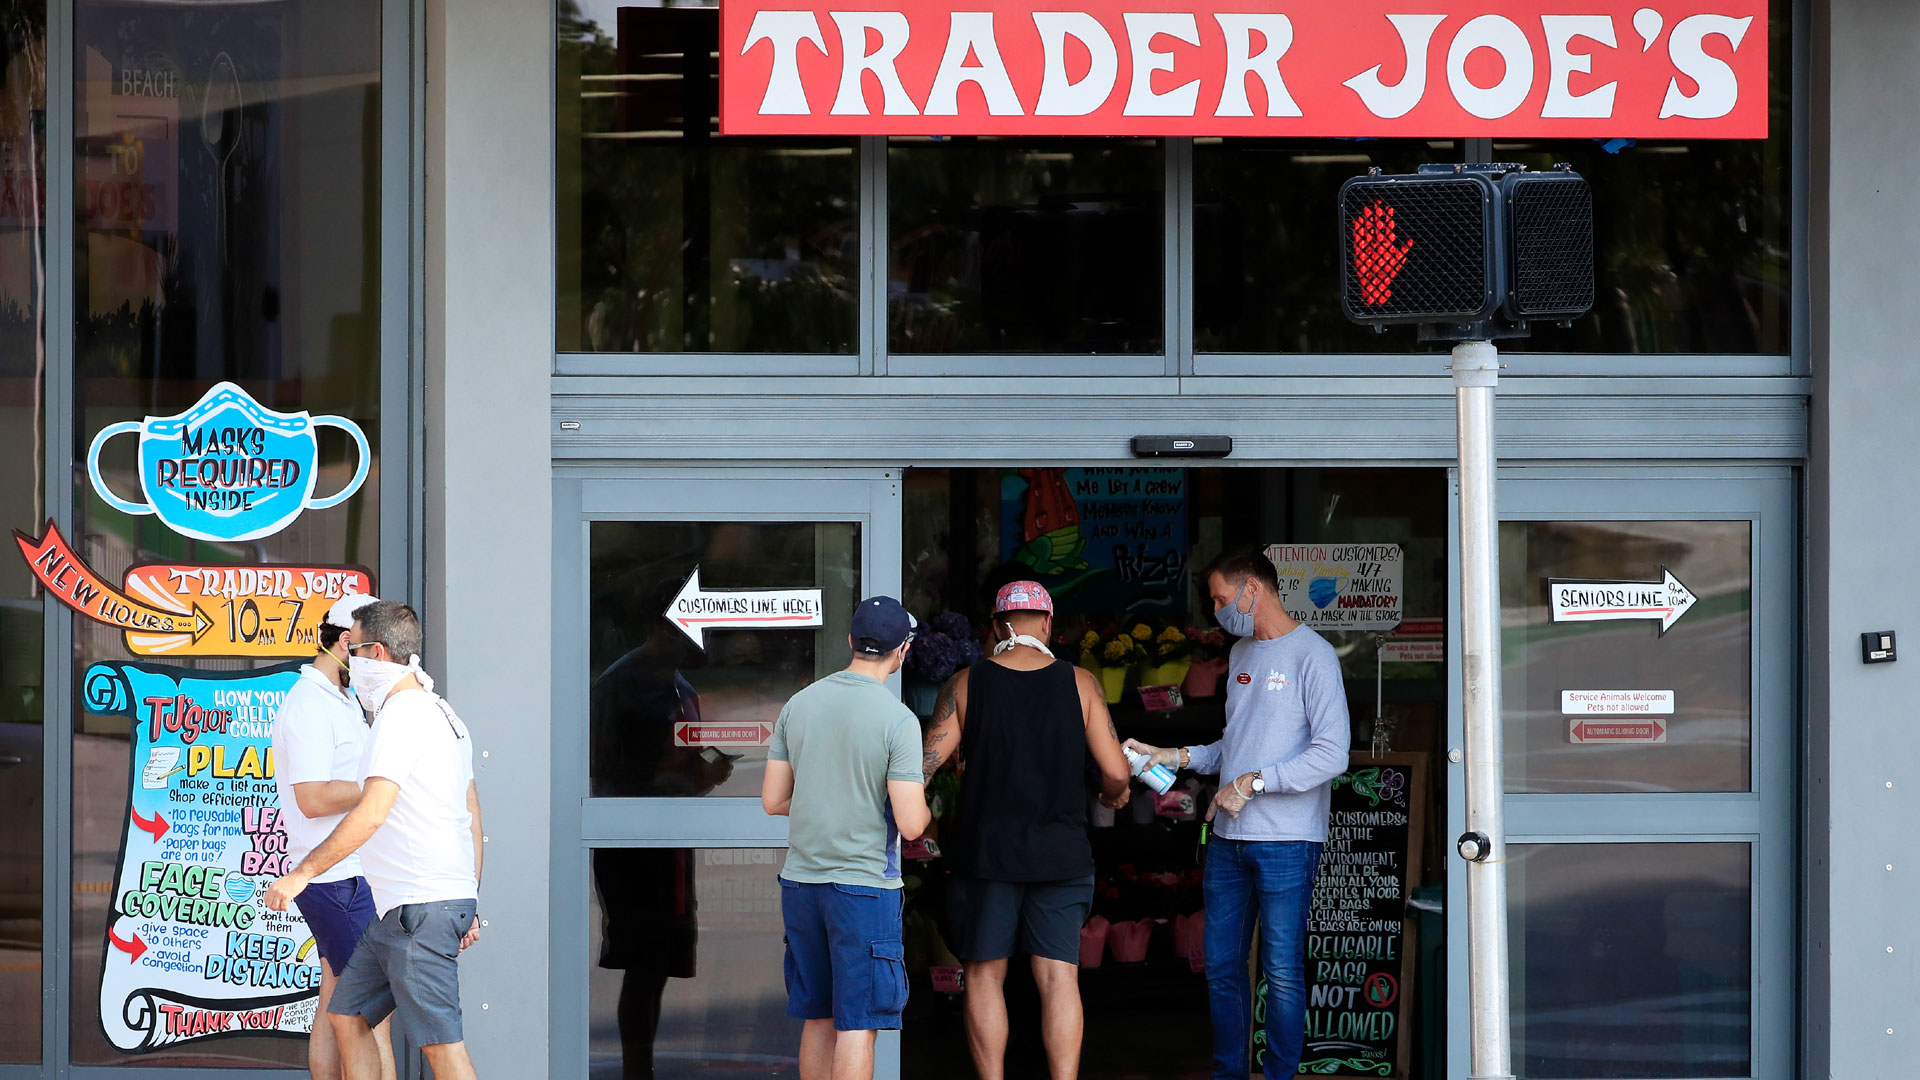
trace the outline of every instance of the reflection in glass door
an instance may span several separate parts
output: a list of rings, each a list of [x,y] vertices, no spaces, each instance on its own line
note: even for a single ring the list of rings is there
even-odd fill
[[[857,599],[872,593],[899,594],[899,475],[876,473],[807,478],[741,474],[647,478],[561,477],[556,486],[556,611],[575,613],[555,636],[555,845],[552,1074],[612,1078],[738,1075],[797,1077],[798,1022],[786,1018],[779,887],[787,820],[765,816],[758,799],[771,728],[788,696],[846,664],[848,619]],[[749,626],[703,621],[678,602],[694,593],[742,598],[772,590],[819,590],[823,625],[788,626],[777,616]],[[896,1070],[897,1042],[880,1045],[880,1074]]]
[[[1512,470],[1503,474],[1499,495],[1510,978],[1514,1073],[1520,1078],[1783,1077],[1792,1076],[1794,602],[1793,479],[1787,471],[1737,470],[1710,477],[1639,469],[1630,477],[1577,470]],[[1465,1041],[1454,1055],[1454,1075],[1465,1075]],[[1464,986],[1464,949],[1453,978]]]

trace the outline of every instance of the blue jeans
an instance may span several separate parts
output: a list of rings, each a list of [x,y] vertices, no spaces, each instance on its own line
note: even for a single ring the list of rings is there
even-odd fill
[[[1306,999],[1306,934],[1309,910],[1322,844],[1299,841],[1244,841],[1215,837],[1208,842],[1204,871],[1205,932],[1204,951],[1214,1037],[1214,1077],[1218,1080],[1247,1080],[1249,1075],[1252,996],[1248,972],[1248,958],[1256,916],[1261,930],[1261,961],[1267,985],[1262,1075],[1270,1080],[1294,1077],[1303,1049]]]

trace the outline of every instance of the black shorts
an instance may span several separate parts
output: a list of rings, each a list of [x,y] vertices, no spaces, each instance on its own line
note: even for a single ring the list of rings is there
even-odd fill
[[[984,962],[1009,958],[1016,952],[1078,965],[1081,931],[1090,915],[1094,883],[1092,875],[1068,881],[1026,883],[981,880],[955,876],[949,880],[947,897],[949,944],[964,962]]]

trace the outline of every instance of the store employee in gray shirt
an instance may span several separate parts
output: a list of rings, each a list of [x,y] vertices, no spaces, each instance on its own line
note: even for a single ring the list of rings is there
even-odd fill
[[[1276,569],[1260,551],[1226,553],[1208,567],[1205,579],[1221,626],[1241,639],[1231,648],[1224,737],[1209,745],[1164,750],[1129,740],[1128,747],[1163,764],[1221,776],[1220,788],[1206,816],[1217,823],[1204,866],[1205,955],[1214,1037],[1215,1080],[1244,1080],[1248,1077],[1251,995],[1246,961],[1256,916],[1262,933],[1262,960],[1269,989],[1262,1071],[1266,1078],[1292,1078],[1296,1073],[1303,1045],[1306,996],[1306,931],[1315,875],[1327,833],[1332,780],[1348,768],[1349,718],[1338,657],[1324,638],[1287,615],[1279,602]]]

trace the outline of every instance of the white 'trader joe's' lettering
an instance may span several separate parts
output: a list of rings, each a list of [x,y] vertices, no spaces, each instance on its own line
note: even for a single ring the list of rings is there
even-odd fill
[[[1226,40],[1227,64],[1222,95],[1214,115],[1221,117],[1249,117],[1253,115],[1246,90],[1246,80],[1249,75],[1257,75],[1265,86],[1268,117],[1300,117],[1302,113],[1287,88],[1279,70],[1279,62],[1292,45],[1294,33],[1291,21],[1285,14],[1216,13],[1215,17]],[[1266,44],[1258,55],[1251,55],[1251,31],[1260,31]]]
[[[829,12],[839,29],[842,55],[841,81],[831,115],[870,116],[863,96],[862,75],[871,71],[880,83],[883,93],[883,115],[918,115],[918,110],[902,83],[896,67],[897,59],[908,43],[910,32],[909,20],[900,11],[848,12]],[[880,47],[870,54],[867,50],[867,30],[877,30],[881,37]]]
[[[1568,46],[1575,37],[1582,37],[1611,48],[1617,46],[1613,20],[1605,15],[1542,15],[1542,23],[1549,56],[1549,77],[1546,97],[1542,109],[1542,116],[1552,118],[1606,118],[1612,116],[1617,82],[1609,82],[1584,94],[1574,95],[1570,90],[1571,73],[1592,73],[1592,53],[1573,53]]]
[[[1043,58],[1043,75],[1039,97],[1034,111],[1036,116],[1080,116],[1090,114],[1101,106],[1111,94],[1117,80],[1117,51],[1111,37],[1099,20],[1085,12],[1034,12],[1032,17],[1041,39]],[[1070,81],[1066,72],[1064,39],[1071,35],[1089,51],[1090,63],[1087,74],[1077,82]]]
[[[1406,61],[1405,72],[1398,85],[1387,87],[1379,78],[1383,65],[1377,65],[1343,83],[1356,92],[1369,112],[1382,119],[1396,119],[1405,115],[1418,105],[1426,90],[1429,43],[1446,16],[1429,14],[1388,14],[1387,18],[1400,37]]]
[[[1533,53],[1525,32],[1511,20],[1499,15],[1487,14],[1471,19],[1455,36],[1448,51],[1447,72],[1449,87],[1457,103],[1467,112],[1481,119],[1501,119],[1511,114],[1523,104],[1531,89],[1534,71]],[[1479,48],[1491,48],[1501,55],[1505,63],[1505,70],[1499,82],[1492,87],[1481,88],[1468,79],[1464,68],[1467,58]]]
[[[1736,18],[1714,14],[1699,14],[1681,20],[1670,33],[1668,45],[1669,56],[1676,69],[1697,83],[1698,92],[1690,96],[1682,93],[1677,79],[1671,80],[1659,114],[1661,118],[1679,116],[1694,119],[1716,119],[1730,114],[1738,103],[1739,89],[1737,77],[1727,63],[1705,52],[1703,42],[1706,37],[1716,35],[1726,38],[1734,50],[1739,50],[1753,17]]]
[[[743,56],[762,40],[772,41],[773,59],[769,80],[758,111],[760,115],[809,115],[811,111],[798,68],[798,45],[801,40],[811,41],[825,55],[827,47],[814,14],[809,11],[761,11],[756,13],[741,51]]]
[[[925,115],[958,116],[958,94],[962,83],[972,82],[978,85],[985,99],[988,113],[995,116],[1021,116],[1024,112],[997,47],[991,12],[952,12],[950,19],[950,30],[945,50],[927,100]],[[979,65],[969,67],[965,62],[970,49],[978,57]]]
[[[1197,23],[1192,13],[1124,13],[1123,18],[1128,33],[1132,62],[1132,81],[1123,116],[1166,116],[1189,117],[1195,115],[1199,90],[1199,79],[1193,79],[1163,94],[1152,90],[1152,77],[1155,71],[1171,72],[1175,66],[1172,54],[1155,51],[1152,47],[1154,37],[1164,34],[1197,46],[1200,42]]]

